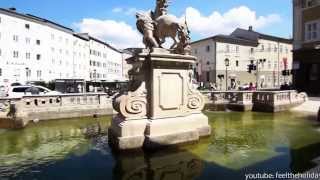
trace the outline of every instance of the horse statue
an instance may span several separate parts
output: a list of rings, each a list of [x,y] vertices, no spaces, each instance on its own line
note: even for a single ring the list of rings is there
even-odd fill
[[[138,30],[142,35],[143,33],[143,42],[146,46],[148,48],[157,48],[160,46],[154,36],[154,32],[155,28],[153,19],[151,17],[151,13],[137,13],[136,16],[137,20],[136,25]]]
[[[170,1],[168,0],[157,0],[155,12],[146,13],[140,14],[142,13],[137,13],[137,27],[139,31],[143,34],[143,41],[147,48],[151,49],[152,48],[162,47],[166,40],[166,38],[170,38],[174,41],[170,48],[174,52],[181,52],[178,54],[189,54],[189,52],[182,51],[182,46],[184,50],[190,43],[189,31],[186,23],[181,23],[173,16],[168,13],[168,8]],[[176,49],[179,48],[179,50]]]

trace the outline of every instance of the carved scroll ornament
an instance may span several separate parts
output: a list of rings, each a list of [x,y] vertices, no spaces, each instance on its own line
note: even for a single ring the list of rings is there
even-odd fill
[[[129,91],[127,95],[122,95],[115,99],[113,106],[116,111],[120,113],[120,115],[128,119],[141,118],[145,118],[147,114],[147,101],[145,87],[145,83],[143,82],[139,88],[135,91],[134,92],[130,92]]]

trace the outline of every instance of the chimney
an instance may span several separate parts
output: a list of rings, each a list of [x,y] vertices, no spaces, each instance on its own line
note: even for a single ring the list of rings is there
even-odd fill
[[[248,30],[250,31],[253,31],[253,27],[251,26],[250,25]]]
[[[16,11],[16,8],[14,7],[10,7],[9,10],[12,11]]]

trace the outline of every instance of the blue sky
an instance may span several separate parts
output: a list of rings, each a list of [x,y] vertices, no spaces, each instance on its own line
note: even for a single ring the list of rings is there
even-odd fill
[[[30,13],[45,18],[49,19],[64,25],[73,28],[77,31],[86,31],[105,40],[110,43],[121,47],[132,46],[139,41],[141,41],[139,36],[135,29],[135,19],[134,12],[137,10],[146,10],[154,8],[155,0],[40,0],[0,0],[0,7],[4,8],[16,7],[19,12]],[[217,34],[228,34],[236,27],[240,26],[243,28],[253,24],[255,30],[260,32],[287,38],[291,36],[292,32],[292,7],[291,0],[270,0],[266,1],[256,0],[173,0],[169,10],[173,14],[180,18],[187,12],[187,20],[191,27],[192,35],[192,40],[195,40]],[[136,36],[131,38],[130,36]]]

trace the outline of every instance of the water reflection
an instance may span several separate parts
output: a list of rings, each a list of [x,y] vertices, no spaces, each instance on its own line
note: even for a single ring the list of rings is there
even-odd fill
[[[83,119],[65,121],[53,121],[31,125],[27,128],[22,130],[0,130],[0,176],[13,176],[33,167],[36,167],[45,164],[47,165],[66,158],[70,153],[79,154],[79,155],[87,153],[91,147],[89,145],[88,141],[85,137],[92,134],[96,130],[100,130],[97,125],[106,127],[108,126],[109,118],[105,120],[97,119],[87,119],[83,118]]]
[[[170,180],[174,179],[179,180],[190,180],[200,176],[202,173],[204,166],[203,161],[196,156],[186,151],[176,150],[178,149],[166,150],[150,154],[141,152],[140,153],[130,154],[124,155],[124,154],[116,156],[116,161],[117,163],[114,170],[115,174],[115,179],[128,180]]]
[[[228,169],[239,170],[256,165],[265,161],[273,160],[272,166],[283,168],[284,165],[279,163],[277,159],[281,157],[285,159],[287,163],[290,163],[290,153],[295,150],[312,144],[316,144],[320,143],[320,139],[318,138],[320,134],[314,126],[314,122],[311,122],[288,112],[275,114],[261,113],[238,113],[234,112],[229,114],[221,113],[208,113],[209,117],[213,121],[210,121],[214,134],[210,139],[210,144],[202,144],[189,149],[207,162],[217,164]],[[306,170],[301,168],[298,170]],[[300,151],[299,154],[304,152]],[[318,154],[320,157],[320,151]]]
[[[176,149],[163,149],[156,152],[138,152],[126,154],[119,154],[111,152],[105,131],[110,123],[110,117],[105,117],[98,119],[85,119],[53,121],[32,125],[25,129],[16,131],[0,130],[0,178],[21,179],[108,179],[120,180],[151,179],[214,179],[242,179],[245,173],[266,172],[301,172],[316,166],[312,160],[320,156],[320,129],[319,125],[298,114],[284,113],[273,114],[255,113],[221,113],[208,113],[213,131],[212,136],[193,145],[183,146]]]

